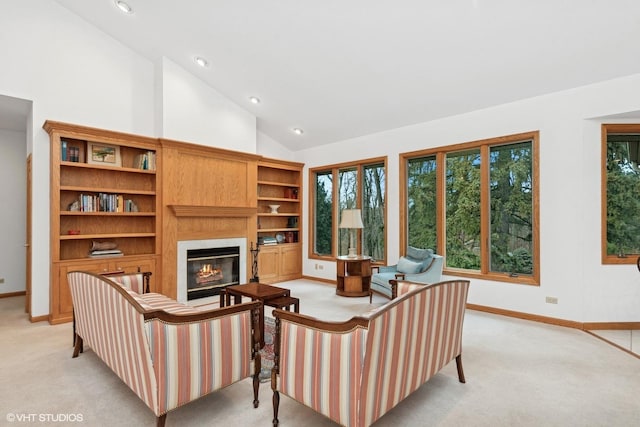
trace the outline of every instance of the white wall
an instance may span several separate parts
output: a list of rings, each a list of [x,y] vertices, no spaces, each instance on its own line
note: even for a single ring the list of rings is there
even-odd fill
[[[26,208],[26,133],[0,129],[0,198],[3,202],[3,207],[0,211],[0,233],[2,243],[0,247],[0,278],[4,278],[5,282],[0,284],[0,294],[25,291],[26,275],[25,255],[26,229],[26,220],[25,216]]]
[[[209,146],[223,148],[252,153],[256,153],[256,120],[255,116],[233,103],[197,78],[166,58],[162,58],[162,65],[162,136],[166,138]]]
[[[335,152],[341,153],[339,162],[388,155],[388,222],[387,235],[389,264],[396,263],[399,253],[398,187],[399,153],[535,130],[540,130],[540,174],[541,286],[517,285],[484,280],[472,280],[469,302],[482,305],[576,321],[640,321],[640,281],[635,265],[602,266],[600,259],[600,122],[611,122],[611,118],[601,119],[597,117],[640,110],[640,74],[577,89],[521,101],[458,116],[369,135],[297,153],[298,161],[305,162],[305,169],[336,163]],[[307,246],[304,244],[304,275],[335,279],[335,264],[308,259]],[[558,305],[545,304],[545,296],[558,297]],[[305,222],[309,217],[307,203],[303,205]],[[315,263],[322,263],[325,270],[315,270]]]
[[[280,159],[284,160],[295,161],[295,153],[290,150],[283,145],[261,132],[257,132],[257,154],[267,157]]]
[[[211,89],[203,86],[200,81],[169,62],[152,63],[50,0],[31,0],[27,2],[11,2],[4,4],[0,19],[0,53],[2,60],[0,71],[0,94],[33,101],[33,117],[26,134],[26,146],[33,155],[33,222],[32,317],[40,317],[49,314],[49,137],[41,127],[47,119],[149,136],[159,136],[251,152],[256,151],[255,118]],[[194,112],[193,117],[183,117],[185,111]]]

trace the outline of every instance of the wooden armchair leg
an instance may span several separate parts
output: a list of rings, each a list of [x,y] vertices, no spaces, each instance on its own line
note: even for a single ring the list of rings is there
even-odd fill
[[[75,333],[74,334],[75,338],[74,340],[75,344],[72,358],[74,358],[78,357],[79,353],[83,351],[83,340],[80,336]]]
[[[255,357],[256,357],[255,362],[255,371],[253,377],[253,393],[254,397],[253,404],[254,408],[258,408],[259,404],[259,396],[258,398],[259,392],[260,378],[261,368],[261,357],[258,352]]]
[[[157,427],[164,427],[165,425],[166,419],[166,415],[167,415],[166,413],[157,418]]]
[[[456,362],[459,379],[459,380],[461,383],[465,383],[466,381],[464,375],[461,357],[461,354],[456,357]]]
[[[273,426],[276,427],[279,425],[278,414],[280,396],[279,398],[279,392],[274,390],[273,393],[272,404],[273,402],[273,412],[274,416],[273,421]]]

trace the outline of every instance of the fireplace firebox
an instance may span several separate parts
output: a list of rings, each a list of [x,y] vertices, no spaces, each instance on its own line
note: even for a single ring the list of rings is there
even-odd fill
[[[223,247],[187,250],[187,265],[186,269],[187,277],[187,300],[202,298],[221,294],[220,290],[227,286],[239,284],[240,258],[240,249],[237,245],[232,247]]]
[[[190,300],[196,300],[218,294],[226,285],[247,283],[247,239],[240,237],[233,237],[229,238],[216,238],[196,240],[181,240],[177,242],[177,300],[185,304]],[[226,271],[229,267],[229,262],[223,263],[220,257],[233,259],[231,264],[233,269],[230,273]],[[210,260],[195,260],[193,265],[188,267],[188,258],[206,258],[214,257]],[[207,279],[216,279],[208,283],[204,285]],[[196,279],[199,275],[201,284]],[[212,287],[209,289],[196,289],[200,288]],[[198,276],[198,271],[202,269],[202,271]],[[202,264],[196,268],[197,263]],[[233,251],[228,250],[233,247]]]

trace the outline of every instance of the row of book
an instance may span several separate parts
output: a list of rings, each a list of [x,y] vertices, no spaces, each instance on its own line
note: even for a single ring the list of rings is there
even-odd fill
[[[96,194],[79,194],[79,210],[82,212],[138,212],[138,207],[131,199],[124,199],[123,195],[104,193],[100,193]]]
[[[138,169],[147,170],[156,170],[156,153],[153,151],[148,151],[147,153],[141,154],[136,156],[135,158],[133,167]]]
[[[79,147],[73,146],[68,145],[67,141],[62,140],[61,143],[61,161],[80,162],[80,151]]]

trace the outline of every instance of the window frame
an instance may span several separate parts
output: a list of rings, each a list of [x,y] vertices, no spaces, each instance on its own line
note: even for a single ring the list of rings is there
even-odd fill
[[[436,156],[437,171],[436,182],[437,199],[436,213],[437,235],[437,244],[436,253],[446,255],[445,251],[446,245],[446,180],[446,154],[479,148],[481,159],[481,170],[480,174],[481,184],[480,197],[481,221],[480,238],[481,244],[480,270],[467,270],[443,266],[443,274],[447,275],[490,280],[510,283],[540,286],[540,256],[539,173],[539,130],[521,133],[409,152],[401,153],[399,157],[400,184],[399,199],[400,245],[401,251],[400,255],[405,255],[406,248],[408,243],[408,160],[428,156]],[[533,248],[532,255],[534,259],[532,275],[519,275],[515,277],[508,273],[490,271],[490,185],[490,168],[489,155],[490,147],[512,144],[531,140],[532,146],[532,198]]]
[[[607,254],[607,248],[608,244],[607,235],[608,196],[607,191],[607,143],[609,133],[615,133],[622,134],[627,133],[640,134],[640,123],[628,123],[606,124],[601,124],[601,263],[604,265],[631,264],[635,264],[639,258],[640,254],[626,254],[625,258],[617,255],[611,255]]]
[[[358,195],[355,208],[362,209],[362,200],[364,168],[378,163],[383,165],[385,175],[384,198],[385,203],[383,215],[385,228],[384,255],[384,259],[377,259],[372,262],[376,264],[386,265],[388,241],[388,222],[387,211],[388,189],[388,156],[382,156],[354,161],[315,167],[309,169],[308,180],[309,195],[308,248],[308,258],[327,261],[335,261],[338,255],[340,242],[339,213],[335,206],[339,206],[339,171],[346,169],[355,169],[357,174],[357,191]],[[315,247],[316,209],[315,205],[316,195],[316,174],[331,171],[333,183],[332,188],[332,242],[330,255],[322,255],[315,253]],[[362,250],[362,230],[358,229],[356,233],[357,250],[360,254]]]

